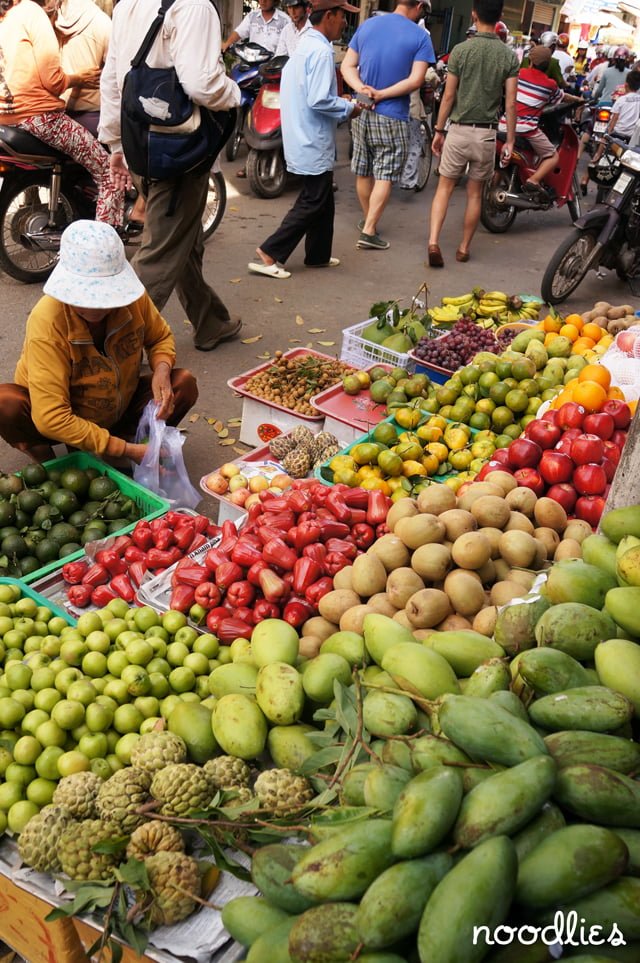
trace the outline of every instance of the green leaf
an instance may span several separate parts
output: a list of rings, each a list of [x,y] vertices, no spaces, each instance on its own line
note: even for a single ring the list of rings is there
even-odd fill
[[[128,922],[124,922],[118,926],[120,934],[124,940],[130,944],[140,957],[143,955],[148,945],[148,934],[143,929]]]
[[[123,954],[123,948],[121,943],[113,939],[109,940],[109,947],[111,954],[111,963],[118,963],[122,960]]]
[[[92,851],[99,854],[113,855],[117,855],[125,849],[130,837],[128,836],[122,836],[97,843],[92,847]]]
[[[341,757],[343,752],[343,747],[339,745],[326,747],[311,755],[305,760],[300,768],[301,775],[310,775],[330,765],[335,765]]]
[[[143,861],[131,857],[126,863],[120,865],[116,872],[116,878],[135,889],[147,891],[151,888],[146,867]]]

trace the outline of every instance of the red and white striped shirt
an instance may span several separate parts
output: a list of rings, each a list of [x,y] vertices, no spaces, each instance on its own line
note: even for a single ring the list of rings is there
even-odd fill
[[[545,107],[556,104],[562,100],[563,92],[555,81],[540,70],[532,67],[526,67],[519,70],[516,100],[517,117],[516,133],[521,134],[531,133],[538,129],[541,113]],[[499,129],[506,132],[506,118],[504,115],[500,121]]]

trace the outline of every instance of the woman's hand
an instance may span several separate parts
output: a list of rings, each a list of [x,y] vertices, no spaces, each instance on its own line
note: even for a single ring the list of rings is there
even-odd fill
[[[148,447],[144,444],[127,443],[125,449],[125,456],[137,464],[141,463]]]
[[[95,89],[99,88],[100,83],[101,67],[95,67],[69,76],[69,87],[82,87],[90,89]]]
[[[166,420],[174,412],[174,395],[171,383],[170,368],[166,362],[161,362],[153,372],[151,385],[154,401],[159,405],[159,409],[156,415],[157,419]]]
[[[130,190],[133,185],[129,171],[122,152],[118,152],[110,154],[110,178],[113,187],[119,190]]]

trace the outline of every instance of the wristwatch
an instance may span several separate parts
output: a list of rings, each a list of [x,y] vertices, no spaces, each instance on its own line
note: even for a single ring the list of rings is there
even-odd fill
[[[444,135],[446,134],[446,130],[444,129],[433,128],[435,133]]]

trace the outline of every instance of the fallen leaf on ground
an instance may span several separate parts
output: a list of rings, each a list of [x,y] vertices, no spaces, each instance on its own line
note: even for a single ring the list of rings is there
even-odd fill
[[[229,431],[228,429],[223,427],[217,431],[218,436],[220,439],[224,439],[228,437],[229,435]]]
[[[304,326],[305,322],[303,318],[299,315],[296,315],[295,321],[296,325],[300,326]]]
[[[240,209],[239,208],[234,206],[229,206],[228,210],[236,212]]]
[[[239,425],[242,423],[242,419],[239,417],[235,417],[237,418],[232,418],[228,420],[228,425],[230,426],[234,426]]]
[[[337,343],[334,341],[318,341],[318,344],[322,346],[333,346]]]
[[[255,336],[243,339],[241,339],[241,343],[246,344],[252,344],[257,342],[261,340],[263,336],[261,334]]]
[[[313,342],[309,342],[304,346],[308,349],[312,349],[313,347]]]
[[[283,299],[278,297],[274,297],[275,302],[279,303],[283,303]]]
[[[240,455],[243,455],[247,453],[247,451],[237,446],[234,446],[233,451]]]
[[[256,357],[261,360],[269,360],[271,356],[269,352],[268,351],[258,355]]]
[[[312,329],[308,329],[308,333],[317,334],[326,332],[326,329],[316,328],[310,328]]]
[[[199,414],[192,414],[189,418],[189,423],[194,423],[199,420]]]
[[[225,439],[220,441],[220,445],[222,446],[226,446],[233,445],[236,443],[237,439],[233,438],[227,438]]]
[[[230,283],[236,284],[241,282],[242,280],[243,279],[239,277],[237,278],[230,279]]]
[[[299,344],[301,343],[300,339],[292,338],[288,340],[290,344]]]

